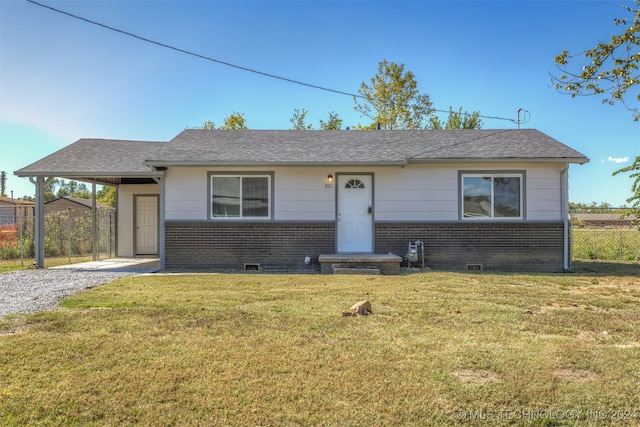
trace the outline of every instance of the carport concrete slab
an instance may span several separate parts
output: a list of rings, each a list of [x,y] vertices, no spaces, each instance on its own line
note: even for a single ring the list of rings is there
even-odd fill
[[[148,273],[160,271],[160,260],[157,258],[113,258],[115,259],[110,259],[73,264],[51,267],[51,269],[68,269],[86,271],[110,271],[135,272]]]

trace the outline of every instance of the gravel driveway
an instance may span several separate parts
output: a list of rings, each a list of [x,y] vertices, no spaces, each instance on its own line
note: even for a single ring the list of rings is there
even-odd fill
[[[143,270],[107,271],[97,271],[62,269],[29,269],[0,274],[0,318],[8,314],[17,313],[28,313],[55,308],[58,304],[58,300],[78,291],[104,284],[119,278],[141,274],[147,272]]]

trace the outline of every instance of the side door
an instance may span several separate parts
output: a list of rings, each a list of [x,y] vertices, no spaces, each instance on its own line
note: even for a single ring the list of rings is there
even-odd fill
[[[158,196],[135,196],[135,241],[136,255],[154,255],[158,254]]]

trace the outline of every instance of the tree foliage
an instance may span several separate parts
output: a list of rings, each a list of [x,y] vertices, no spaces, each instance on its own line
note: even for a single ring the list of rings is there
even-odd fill
[[[625,201],[631,204],[632,207],[636,209],[636,216],[640,219],[640,156],[636,156],[634,162],[630,165],[626,167],[616,171],[613,174],[614,176],[623,173],[630,173],[628,177],[634,180],[631,188],[632,192],[632,196]]]
[[[6,197],[6,183],[7,175],[5,171],[0,171],[0,196],[5,197]]]
[[[96,201],[105,206],[116,207],[116,188],[109,186],[104,186],[96,192]]]
[[[326,122],[320,119],[320,129],[325,130],[340,130],[342,127],[343,120],[338,117],[338,114],[333,111],[329,113],[328,119]]]
[[[613,35],[609,43],[600,42],[592,49],[577,55],[571,55],[565,50],[554,59],[562,74],[560,77],[551,76],[556,89],[568,93],[573,97],[587,95],[601,96],[603,103],[610,105],[619,103],[625,106],[631,113],[635,121],[640,121],[640,110],[638,106],[640,99],[640,0],[633,0],[634,6],[621,4],[625,11],[631,14],[633,18],[614,18],[614,24],[623,28],[621,34]],[[614,172],[613,175],[630,172],[629,177],[634,180],[632,186],[632,196],[626,201],[636,208],[636,215],[640,218],[640,190],[640,156],[637,156],[633,164]],[[575,57],[583,54],[585,62],[578,71],[569,71],[569,61]]]
[[[305,109],[294,109],[294,112],[292,116],[289,120],[292,126],[291,130],[309,130],[313,129],[312,124],[306,122],[306,117],[309,112]]]
[[[598,203],[594,201],[589,204],[583,203],[569,202],[569,207],[572,211],[576,212],[585,213],[605,213],[609,212],[612,207],[609,203],[606,202]]]
[[[429,118],[430,128],[433,129],[447,130],[458,129],[481,129],[482,125],[482,121],[480,118],[480,113],[478,112],[468,113],[466,110],[463,114],[460,107],[458,111],[454,111],[451,106],[449,110],[449,115],[446,122],[442,121],[435,115]]]
[[[609,43],[600,42],[593,49],[574,55],[565,50],[554,59],[561,73],[560,77],[552,76],[552,80],[557,90],[569,94],[573,97],[585,95],[594,95],[602,97],[602,103],[612,105],[616,103],[622,103],[632,114],[635,121],[640,121],[640,110],[637,105],[640,100],[640,74],[638,66],[640,61],[640,0],[634,0],[635,7],[623,4],[621,6],[632,15],[632,22],[624,18],[615,18],[614,22],[617,26],[626,27],[620,35],[613,35]],[[584,64],[572,66],[570,71],[569,64],[573,58],[584,55]]]
[[[374,122],[374,128],[379,122],[381,129],[420,129],[426,127],[428,123],[428,117],[433,111],[429,95],[421,94],[417,87],[417,83],[412,72],[404,70],[404,64],[389,62],[385,59],[378,64],[378,72],[370,81],[370,86],[363,81],[358,91],[363,101],[358,104],[358,98],[354,97],[355,104],[354,109]]]
[[[201,129],[206,130],[214,130],[215,128],[215,123],[209,120],[210,121],[205,121],[202,126]]]
[[[294,112],[292,116],[289,120],[292,126],[290,130],[313,130],[313,125],[307,122],[307,117],[308,111],[305,109],[294,109]],[[339,118],[338,114],[333,111],[329,113],[328,119],[326,122],[321,119],[319,121],[319,129],[324,130],[340,130],[342,125],[343,120]]]
[[[223,120],[223,125],[218,129],[227,130],[247,130],[249,129],[246,124],[246,119],[243,113],[237,112],[233,112]],[[212,121],[208,120],[202,123],[204,124],[198,129],[209,130],[216,130],[216,124]]]
[[[57,178],[50,181],[44,188],[45,202],[53,200],[57,198],[68,196],[78,198],[84,198],[86,199],[91,198],[91,194],[85,183],[78,182],[73,180],[67,181]]]
[[[246,119],[243,113],[234,112],[224,119],[224,123],[221,129],[228,130],[247,130],[249,129],[246,124]]]

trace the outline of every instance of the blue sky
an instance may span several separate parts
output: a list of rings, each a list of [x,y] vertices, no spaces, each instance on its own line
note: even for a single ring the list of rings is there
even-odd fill
[[[436,109],[447,110],[451,107],[514,120],[519,107],[530,112],[530,120],[521,127],[538,129],[588,156],[591,163],[570,168],[570,200],[574,202],[606,202],[619,207],[631,194],[631,179],[624,175],[611,176],[612,172],[630,164],[640,152],[640,126],[622,106],[606,106],[594,97],[571,98],[552,89],[549,73],[557,73],[553,60],[563,49],[576,53],[592,48],[618,31],[612,18],[628,16],[616,0],[335,1],[177,1],[38,0],[46,5],[144,37],[232,64],[349,93],[356,93],[361,83],[375,75],[380,60],[401,63],[415,74],[420,92],[429,94]],[[16,197],[34,194],[34,186],[27,179],[14,177],[13,172],[83,137],[143,140],[168,140],[185,128],[197,126],[210,119],[219,126],[231,112],[243,112],[251,129],[288,129],[294,109],[307,109],[309,121],[315,126],[333,110],[344,120],[344,127],[369,123],[354,110],[353,98],[250,73],[151,44],[51,11],[23,0],[0,0],[0,169],[8,172],[7,188]],[[482,128],[516,128],[514,121],[485,119]]]

